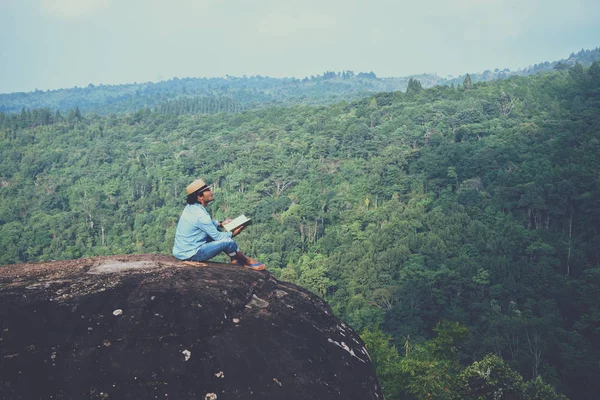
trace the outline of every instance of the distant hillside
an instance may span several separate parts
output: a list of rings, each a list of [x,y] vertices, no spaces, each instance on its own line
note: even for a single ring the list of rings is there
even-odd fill
[[[274,78],[258,76],[248,77],[200,78],[175,78],[171,80],[155,83],[150,82],[121,85],[88,85],[87,87],[25,93],[0,94],[0,112],[10,113],[19,112],[24,108],[44,108],[57,109],[64,112],[77,107],[82,111],[89,111],[101,114],[131,112],[147,107],[164,114],[177,114],[229,112],[264,106],[305,104],[310,105],[330,104],[344,100],[351,101],[379,92],[390,92],[406,89],[409,78],[377,78],[374,73],[355,73],[351,71],[345,71],[341,73],[330,72],[302,79],[288,78]],[[433,86],[440,78],[434,75],[421,75],[414,77],[420,80],[427,86]]]
[[[588,68],[595,60],[600,60],[600,47],[593,50],[582,50],[577,53],[573,53],[566,59],[550,62],[542,62],[526,68],[515,71],[506,68],[501,70],[496,68],[494,71],[487,70],[482,73],[469,74],[473,82],[489,81],[508,78],[512,76],[527,76],[539,73],[548,72],[555,69],[560,70],[568,69],[578,63]],[[437,84],[444,85],[457,85],[462,84],[466,76],[466,74],[457,77],[440,80]],[[424,84],[423,86],[428,87]]]
[[[145,108],[164,114],[174,115],[191,114],[213,114],[219,112],[238,112],[246,109],[277,105],[319,105],[336,103],[343,100],[352,101],[382,92],[406,91],[410,79],[417,79],[425,89],[438,85],[455,86],[462,85],[466,75],[448,78],[442,78],[434,74],[425,74],[402,77],[379,78],[373,72],[356,74],[352,71],[330,72],[302,79],[290,78],[274,78],[258,76],[248,77],[200,78],[175,78],[169,81],[97,86],[91,84],[86,87],[21,93],[0,94],[0,112],[9,113],[19,112],[23,109],[44,109],[66,111],[77,108],[81,111],[102,114],[133,112]],[[516,75],[524,76],[555,69],[563,69],[578,63],[588,67],[594,60],[600,60],[600,49],[583,50],[562,60],[537,64],[518,71],[506,69],[469,74],[473,82],[503,79]]]

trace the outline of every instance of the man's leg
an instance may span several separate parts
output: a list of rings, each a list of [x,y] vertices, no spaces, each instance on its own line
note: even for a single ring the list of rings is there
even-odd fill
[[[259,270],[263,270],[267,267],[258,261],[244,255],[239,249],[236,242],[229,238],[221,240],[209,242],[203,245],[197,253],[189,260],[194,261],[205,261],[214,257],[222,251],[226,253],[230,258],[231,256],[232,263],[243,265],[244,267],[259,271]]]
[[[234,257],[237,253],[239,249],[235,241],[229,238],[221,240],[209,242],[203,245],[196,254],[189,260],[194,261],[205,261],[210,259],[214,257],[222,251],[226,253],[231,257]]]

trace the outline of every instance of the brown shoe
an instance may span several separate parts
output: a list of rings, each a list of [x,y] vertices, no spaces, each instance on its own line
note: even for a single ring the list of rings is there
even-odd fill
[[[238,250],[236,254],[232,258],[231,263],[234,264],[242,265],[246,268],[248,268],[256,271],[260,271],[266,269],[266,266],[256,260],[246,256],[240,251]]]
[[[266,269],[266,266],[260,262],[255,260],[251,260],[254,261],[253,263],[245,264],[244,267],[255,271],[260,271]]]

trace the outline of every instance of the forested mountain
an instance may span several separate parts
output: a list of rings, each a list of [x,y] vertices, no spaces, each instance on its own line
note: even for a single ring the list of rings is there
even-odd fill
[[[164,82],[121,85],[90,85],[85,88],[62,89],[51,91],[40,91],[24,93],[0,94],[0,112],[12,113],[27,109],[40,108],[57,109],[63,112],[77,108],[84,112],[92,112],[101,114],[134,112],[142,108],[148,108],[156,112],[173,115],[201,113],[236,112],[250,108],[300,104],[307,105],[329,104],[345,100],[349,101],[359,99],[373,93],[405,89],[410,78],[378,78],[372,73],[362,73],[354,74],[351,70],[340,73],[330,72],[304,79],[286,78],[281,79],[257,76],[249,77],[203,78],[175,78]],[[440,78],[433,75],[419,75],[418,77],[423,83],[436,81]]]
[[[173,115],[227,112],[239,112],[246,109],[276,106],[332,104],[343,100],[353,101],[372,94],[383,92],[406,91],[410,79],[417,79],[424,88],[462,85],[467,75],[443,78],[433,74],[426,74],[404,77],[378,78],[373,72],[356,74],[351,71],[336,72],[328,71],[323,74],[302,79],[288,78],[281,79],[257,76],[249,77],[201,78],[175,78],[171,80],[155,83],[150,82],[119,85],[89,85],[84,88],[77,88],[21,93],[0,94],[0,112],[16,113],[26,109],[39,109],[58,110],[64,113],[76,108],[85,113],[90,112],[101,114],[134,112],[144,107],[159,113]],[[564,60],[540,63],[521,70],[498,69],[469,74],[469,78],[473,83],[517,76],[523,76],[571,67],[578,63],[587,68],[594,60],[600,60],[600,49],[581,51]]]
[[[215,184],[216,200],[209,208],[216,218],[246,213],[256,222],[239,236],[240,247],[266,264],[277,277],[302,285],[324,297],[340,317],[364,334],[388,398],[487,398],[559,399],[550,385],[573,399],[595,399],[600,388],[600,231],[600,64],[596,62],[586,69],[581,64],[543,74],[449,87],[424,88],[413,79],[407,92],[380,93],[355,102],[320,106],[273,107],[232,113],[169,116],[145,109],[126,115],[101,115],[36,110],[0,115],[0,264],[128,253],[170,253],[177,219],[184,205],[185,186],[199,176]]]
[[[572,67],[579,63],[588,68],[594,61],[600,60],[600,48],[592,50],[585,50],[583,49],[576,53],[572,53],[568,58],[551,62],[546,61],[516,71],[512,71],[507,68],[501,69],[487,70],[482,73],[463,74],[457,77],[444,79],[436,83],[438,85],[461,85],[468,74],[473,82],[483,82],[500,79],[505,79],[514,76],[527,76],[535,74],[549,72],[553,70],[564,70]]]

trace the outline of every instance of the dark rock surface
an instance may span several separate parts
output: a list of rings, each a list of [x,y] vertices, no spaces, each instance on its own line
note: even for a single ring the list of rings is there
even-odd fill
[[[384,399],[372,365],[359,336],[332,314],[328,306],[317,296],[295,285],[278,281],[265,271],[257,272],[226,264],[212,264],[207,267],[186,267],[172,257],[158,255],[130,255],[0,267],[0,398],[5,399],[311,399]]]

